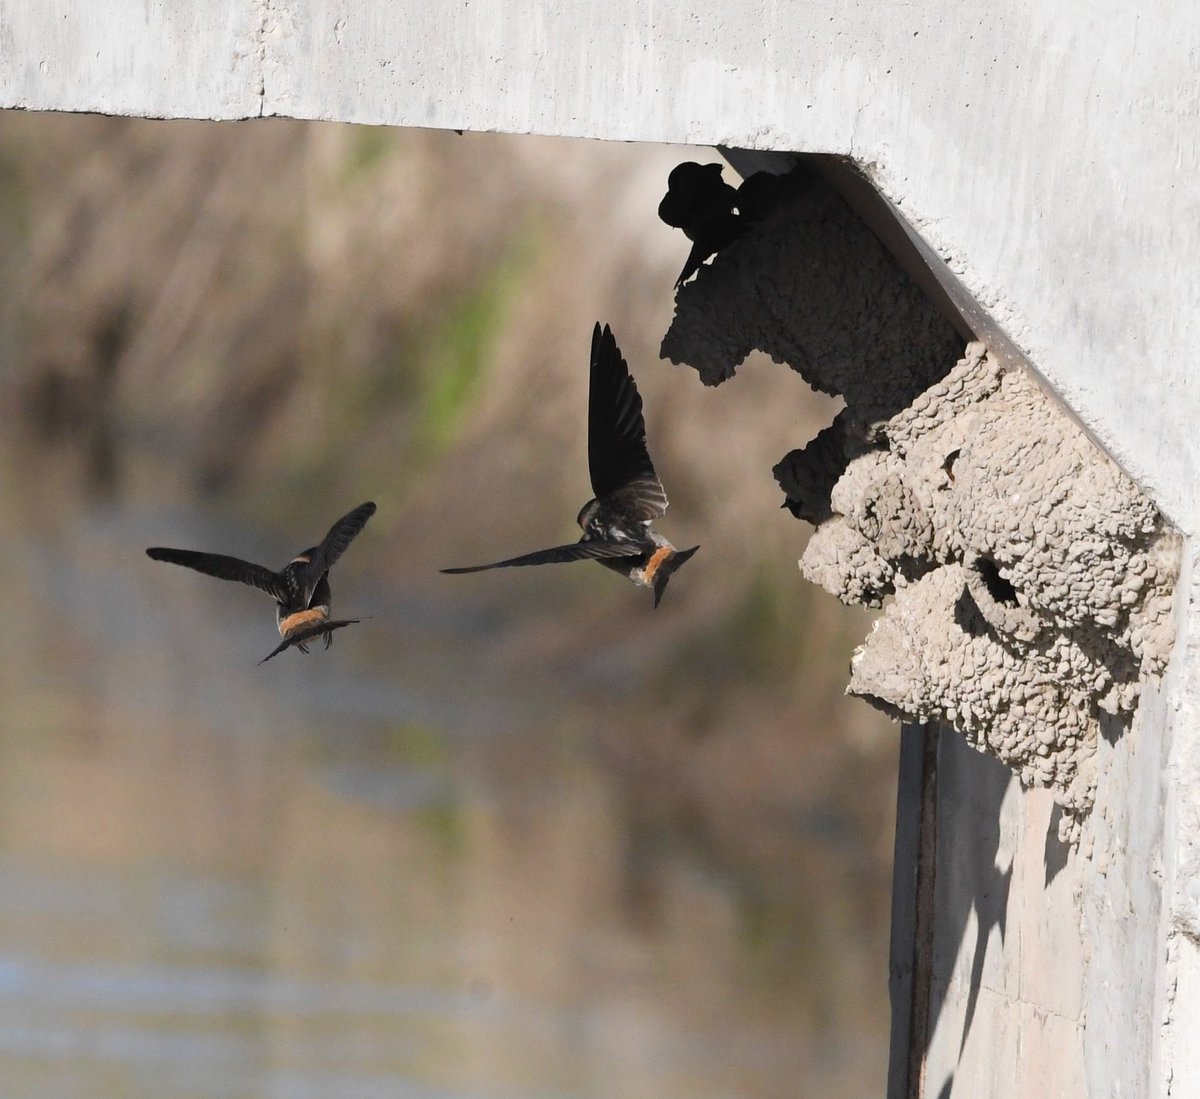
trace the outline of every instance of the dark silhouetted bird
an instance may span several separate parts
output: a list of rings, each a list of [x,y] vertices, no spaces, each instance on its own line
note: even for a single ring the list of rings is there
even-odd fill
[[[670,226],[680,228],[693,244],[684,266],[675,284],[677,289],[711,256],[734,241],[743,231],[743,224],[735,212],[738,192],[722,180],[722,165],[685,162],[674,167],[668,178],[668,192],[661,202],[658,211],[660,219]]]
[[[362,620],[330,620],[331,593],[328,578],[329,571],[376,510],[375,503],[367,501],[336,522],[319,545],[303,551],[278,572],[234,557],[180,549],[152,547],[146,551],[149,558],[183,566],[224,580],[240,582],[259,589],[276,600],[277,626],[283,642],[259,663],[263,663],[293,645],[307,654],[309,642],[323,636],[326,649],[332,644],[332,631]]]
[[[580,541],[484,565],[441,570],[446,573],[461,574],[497,568],[593,560],[629,578],[638,586],[653,588],[656,608],[671,577],[700,547],[678,552],[665,537],[650,529],[650,522],[664,514],[669,503],[647,452],[641,398],[609,327],[594,327],[591,351],[588,425],[588,462],[594,497],[581,510],[576,520],[583,531]]]

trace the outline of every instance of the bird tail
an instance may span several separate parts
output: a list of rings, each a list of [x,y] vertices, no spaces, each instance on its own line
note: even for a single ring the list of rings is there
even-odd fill
[[[356,619],[332,621],[327,620],[292,632],[270,653],[257,663],[264,663],[284,651],[292,645],[306,643],[319,637],[325,637],[328,648],[329,635],[335,630],[364,620]]]
[[[654,594],[654,607],[658,606],[664,593],[671,575],[690,559],[700,547],[696,546],[687,550],[674,553],[669,560],[665,561],[656,572],[653,582]]]

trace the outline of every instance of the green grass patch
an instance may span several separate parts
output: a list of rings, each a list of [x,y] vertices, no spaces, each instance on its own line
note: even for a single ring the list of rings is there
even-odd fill
[[[354,131],[354,140],[343,167],[341,183],[345,185],[351,184],[377,167],[396,146],[396,136],[391,128],[383,126],[355,126]]]
[[[484,276],[452,302],[439,324],[426,334],[419,352],[420,393],[414,426],[412,458],[422,464],[436,457],[454,440],[486,375],[486,370],[511,303],[523,285],[537,246],[530,233],[514,239],[500,259]]]

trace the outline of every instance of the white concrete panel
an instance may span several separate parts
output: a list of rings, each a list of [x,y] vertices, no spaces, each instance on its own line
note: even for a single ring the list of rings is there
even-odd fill
[[[927,1099],[1027,1096],[1122,1099],[1194,1094],[1194,1089],[1167,1091],[1171,1070],[1178,1081],[1196,1064],[1195,1016],[1197,991],[1195,945],[1184,936],[1175,936],[1175,964],[1167,966],[1165,925],[1169,901],[1162,861],[1166,766],[1166,704],[1162,690],[1150,688],[1132,729],[1101,744],[1097,799],[1080,849],[1068,848],[1057,842],[1053,801],[1044,790],[1022,790],[995,761],[972,751],[956,733],[943,732],[939,745],[935,915],[931,935],[930,1039],[922,1095]],[[1163,1056],[1162,1034],[1170,1047]]]
[[[106,0],[94,3],[71,0],[0,0],[0,106],[32,109],[90,111],[118,114],[228,118],[259,115],[261,106],[262,16],[254,4],[225,0],[196,4],[154,0]]]

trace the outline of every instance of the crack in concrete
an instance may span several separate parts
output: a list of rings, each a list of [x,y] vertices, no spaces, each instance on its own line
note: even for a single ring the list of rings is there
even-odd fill
[[[291,14],[289,8],[272,0],[251,0],[251,10],[253,23],[251,55],[254,59],[252,89],[258,100],[256,116],[261,118],[267,116],[267,72],[272,62],[272,39],[283,33]]]

